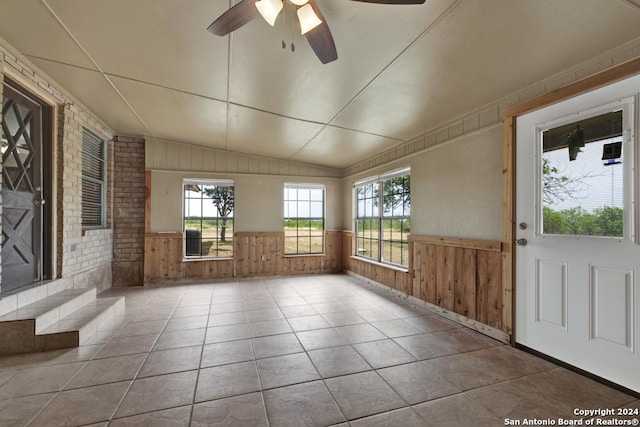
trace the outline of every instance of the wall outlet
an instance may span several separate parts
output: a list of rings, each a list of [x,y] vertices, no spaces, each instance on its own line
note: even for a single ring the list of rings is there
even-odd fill
[[[261,258],[262,261],[267,261],[267,256],[263,254]]]

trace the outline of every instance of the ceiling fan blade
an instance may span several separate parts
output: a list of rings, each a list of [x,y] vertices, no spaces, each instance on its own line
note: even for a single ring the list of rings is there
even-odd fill
[[[322,23],[305,34],[307,40],[315,53],[322,63],[325,64],[334,61],[338,58],[336,47],[330,30],[326,20],[314,0],[309,0],[309,3],[318,17],[319,17]]]
[[[242,0],[241,2],[235,5],[215,20],[215,21],[206,29],[214,34],[221,36],[224,36],[238,29],[260,15],[255,5],[256,0]]]
[[[407,5],[411,5],[424,4],[426,0],[353,0],[351,1],[356,1],[369,3],[386,4]]]

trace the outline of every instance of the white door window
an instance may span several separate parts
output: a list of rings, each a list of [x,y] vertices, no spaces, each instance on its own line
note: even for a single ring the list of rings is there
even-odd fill
[[[636,234],[638,218],[637,207],[636,101],[640,88],[640,75],[517,118],[516,144],[517,159],[516,196],[516,342],[639,392],[640,390],[640,358],[638,351],[640,324],[637,276],[640,269],[640,248]]]

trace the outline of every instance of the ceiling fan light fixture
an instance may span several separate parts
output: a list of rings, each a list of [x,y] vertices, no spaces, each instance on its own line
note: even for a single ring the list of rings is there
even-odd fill
[[[309,0],[290,0],[291,2],[292,3],[297,6],[302,6],[308,3]]]
[[[315,28],[323,22],[317,15],[310,4],[306,4],[298,9],[297,13],[301,28],[301,34],[305,34]]]
[[[255,3],[255,5],[261,15],[265,20],[268,23],[273,27],[277,18],[279,14],[283,7],[283,3],[282,0],[260,0]]]

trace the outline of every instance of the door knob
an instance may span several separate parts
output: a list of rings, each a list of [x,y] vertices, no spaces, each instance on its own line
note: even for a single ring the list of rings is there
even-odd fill
[[[516,245],[521,246],[526,246],[528,242],[525,238],[520,238],[515,240]]]
[[[46,200],[44,199],[36,199],[35,198],[34,203],[36,206],[41,206],[45,204],[46,202]]]

